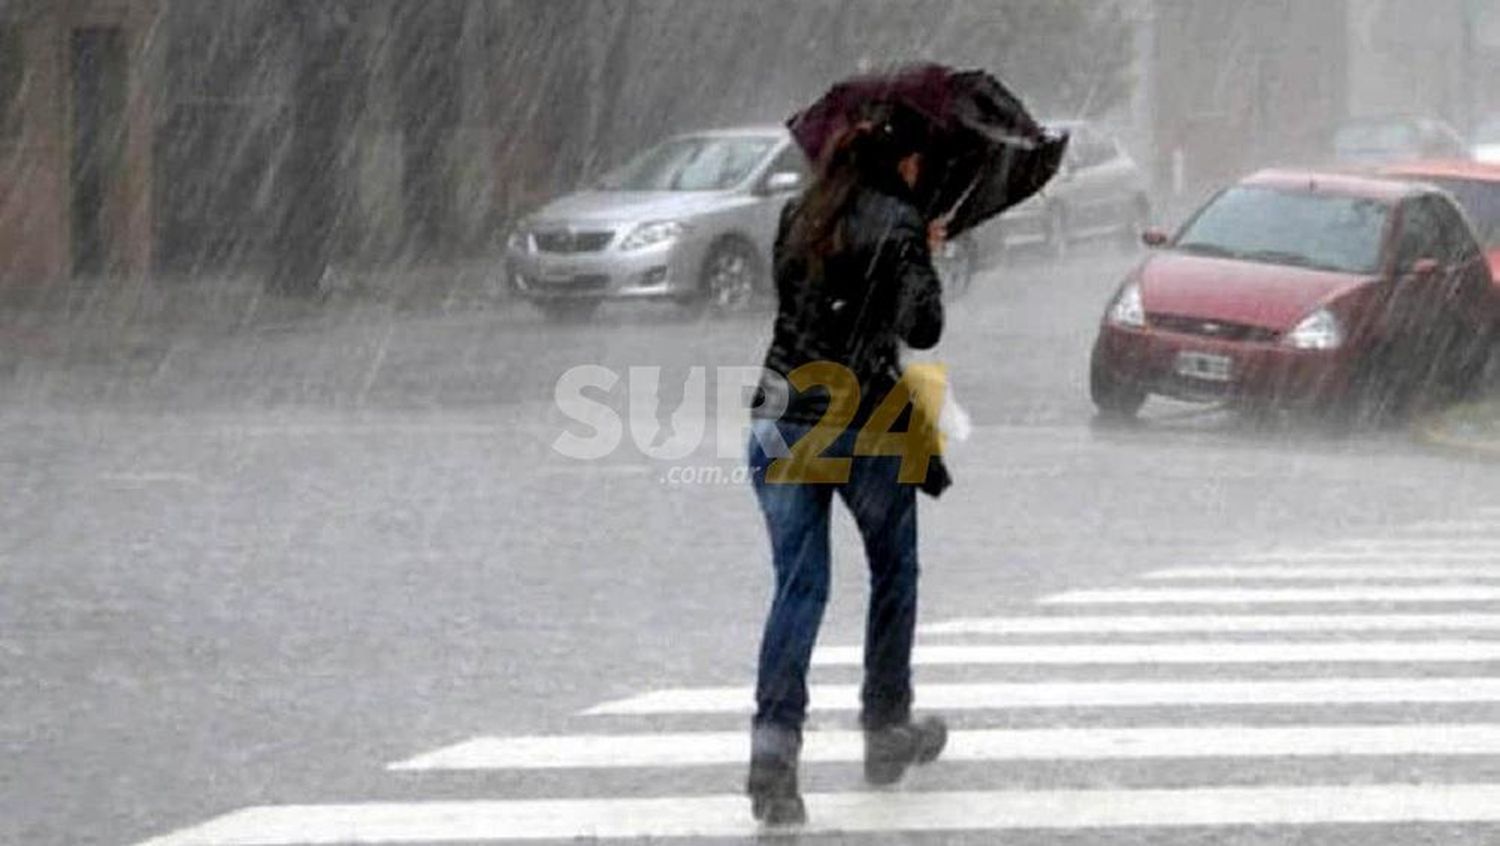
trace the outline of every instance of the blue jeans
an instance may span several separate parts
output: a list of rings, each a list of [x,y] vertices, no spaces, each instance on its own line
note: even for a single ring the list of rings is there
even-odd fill
[[[836,491],[854,516],[863,540],[869,567],[870,591],[865,638],[861,723],[868,730],[909,722],[912,697],[910,660],[916,617],[918,576],[916,486],[898,482],[900,457],[854,456],[848,480],[841,483],[768,484],[764,473],[772,461],[758,435],[768,427],[778,428],[789,446],[807,433],[809,425],[756,420],[749,459],[756,494],[769,529],[775,574],[775,593],[765,627],[759,659],[755,723],[800,731],[806,714],[808,699],[806,676],[829,592],[831,502]],[[823,455],[827,457],[852,457],[856,431],[844,433]]]

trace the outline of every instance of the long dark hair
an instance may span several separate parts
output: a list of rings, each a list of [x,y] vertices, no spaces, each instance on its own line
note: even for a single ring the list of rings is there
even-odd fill
[[[860,188],[869,187],[901,195],[910,191],[898,174],[898,163],[922,148],[924,133],[920,120],[904,109],[884,109],[836,134],[826,146],[821,160],[817,164],[814,180],[797,203],[792,213],[784,256],[788,259],[803,262],[812,276],[819,276],[827,258],[843,251],[847,245],[845,223],[850,206]]]

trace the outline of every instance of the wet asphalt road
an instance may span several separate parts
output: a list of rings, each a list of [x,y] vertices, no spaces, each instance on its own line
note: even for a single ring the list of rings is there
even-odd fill
[[[570,423],[550,398],[559,376],[574,366],[691,368],[758,363],[768,316],[683,324],[667,311],[632,306],[585,326],[548,326],[521,309],[439,318],[390,318],[377,314],[221,337],[179,332],[123,356],[21,357],[0,389],[0,522],[0,843],[28,844],[136,843],[251,805],[474,799],[696,797],[737,791],[740,766],[574,771],[385,771],[388,764],[477,736],[742,729],[739,714],[580,717],[584,709],[660,689],[747,685],[769,579],[763,531],[750,493],[742,485],[676,482],[673,467],[733,469],[709,438],[691,458],[663,463],[627,445],[601,461],[573,462],[551,448]],[[1500,500],[1495,468],[1431,452],[1397,429],[1336,437],[1284,423],[1249,424],[1223,412],[1155,401],[1133,429],[1097,427],[1083,385],[1095,319],[1132,258],[1099,249],[1057,265],[1025,260],[988,275],[953,309],[942,355],[978,428],[953,456],[958,485],[938,503],[923,502],[924,621],[1060,613],[1039,601],[1066,591],[1138,586],[1156,568],[1212,565],[1422,531],[1438,541],[1484,530]],[[1177,760],[951,762],[916,773],[905,792],[1500,782],[1497,756],[1324,756]],[[978,709],[951,713],[957,727],[1498,723],[1495,702],[1432,704]],[[1495,661],[1455,662],[921,667],[920,682],[1308,680],[1491,675]],[[1495,843],[1495,826],[1206,826],[1009,833],[1008,843]],[[864,591],[852,526],[836,521],[836,579],[822,643],[858,644]],[[1271,612],[1495,613],[1497,602],[1331,602]],[[995,831],[811,837],[808,842],[995,842]],[[810,765],[805,789],[822,794],[860,791],[857,764]],[[818,728],[849,728],[850,713],[820,714]],[[853,668],[826,667],[820,681],[853,682]],[[1410,633],[1348,635],[1344,641],[1418,639]],[[1482,631],[1454,635],[1488,643],[1500,636]]]

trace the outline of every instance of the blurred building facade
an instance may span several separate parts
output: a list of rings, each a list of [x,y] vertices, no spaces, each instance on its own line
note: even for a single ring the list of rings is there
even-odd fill
[[[671,132],[712,125],[778,121],[837,77],[874,65],[926,57],[995,69],[1046,117],[1103,117],[1120,126],[1164,193],[1224,182],[1262,162],[1316,159],[1335,123],[1347,114],[1395,110],[1433,112],[1466,129],[1472,116],[1500,107],[1490,86],[1476,84],[1500,71],[1500,21],[1490,12],[1497,0],[780,0],[726,3],[667,0],[0,0],[0,284],[23,284],[79,277],[253,270],[287,289],[311,289],[325,265],[436,260],[494,254],[508,221],[557,192],[576,187],[622,156]]]
[[[1500,77],[1500,0],[1150,0],[1139,7],[1145,29],[1141,101],[1149,131],[1150,168],[1159,193],[1189,207],[1207,191],[1256,168],[1275,163],[1318,164],[1329,159],[1333,131],[1346,117],[1403,114],[1438,117],[1465,134],[1487,115],[1500,111],[1500,89],[1487,82]]]
[[[752,3],[708,4],[693,0],[133,0],[0,0],[0,90],[8,134],[0,138],[0,281],[21,284],[82,276],[255,269],[287,288],[308,288],[326,263],[419,261],[491,253],[503,239],[506,222],[559,191],[576,187],[625,154],[668,133],[711,125],[778,121],[837,77],[874,64],[927,57],[995,67],[1048,94],[1046,105],[1065,115],[1119,98],[1130,51],[1057,46],[1086,27],[1119,23],[1091,0],[758,0]]]

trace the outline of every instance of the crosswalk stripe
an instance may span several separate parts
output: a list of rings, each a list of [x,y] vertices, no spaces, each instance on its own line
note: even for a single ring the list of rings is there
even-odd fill
[[[1500,562],[1500,550],[1476,549],[1404,549],[1368,547],[1364,548],[1328,548],[1312,550],[1286,550],[1262,552],[1243,556],[1243,560],[1254,561],[1316,562],[1321,561],[1364,561],[1387,560],[1406,562],[1429,561],[1479,561]]]
[[[1500,553],[1500,537],[1472,538],[1429,537],[1409,538],[1356,538],[1337,541],[1321,548],[1326,549],[1393,549],[1440,550],[1488,551]]]
[[[1500,586],[1464,583],[1439,586],[1392,586],[1340,585],[1312,588],[1128,588],[1071,591],[1044,597],[1037,602],[1042,605],[1141,604],[1200,604],[1204,605],[1276,603],[1323,604],[1382,602],[1431,603],[1474,603],[1500,601]]]
[[[1378,823],[1486,823],[1500,821],[1500,784],[1375,784],[1352,786],[1294,785],[1178,789],[924,792],[868,792],[807,795],[810,821],[798,831],[810,834],[891,831],[915,832],[1028,829],[1068,830],[1135,827],[1290,825]],[[637,799],[494,800],[251,807],[140,845],[146,846],[312,846],[316,844],[381,843],[493,842],[510,840],[753,837],[759,833],[742,795]]]
[[[1500,702],[1500,677],[1442,677],[1434,678],[1328,678],[1285,680],[1210,680],[929,684],[918,689],[920,707],[951,710],[991,710],[1050,708],[1235,705],[1285,706],[1340,704],[1467,703]],[[657,690],[592,707],[581,713],[586,716],[716,713],[745,713],[752,710],[753,693],[738,686]],[[811,708],[816,711],[851,711],[859,709],[859,688],[855,685],[824,685],[811,688]]]
[[[1082,635],[1204,633],[1408,631],[1479,631],[1500,629],[1500,614],[1417,614],[1371,615],[1352,614],[1222,615],[1211,614],[1157,615],[960,618],[921,626],[918,631],[926,635],[1032,635],[1077,634]]]
[[[1154,581],[1183,580],[1244,580],[1299,581],[1363,580],[1378,581],[1437,581],[1461,579],[1500,580],[1500,566],[1427,566],[1374,565],[1368,566],[1224,566],[1167,568],[1148,572],[1141,578]]]
[[[1373,641],[1318,643],[1296,642],[1212,642],[1128,644],[925,645],[913,650],[913,663],[921,665],[1115,665],[1138,664],[1242,664],[1487,662],[1500,660],[1500,640],[1486,641]],[[817,649],[812,663],[821,666],[860,666],[863,661],[863,648],[838,646]]]
[[[1500,756],[1500,724],[1409,724],[1405,725],[1353,725],[1277,726],[1221,725],[1186,728],[1174,727],[963,730],[951,732],[943,758],[948,761],[1006,761],[1353,756]],[[393,771],[518,770],[744,765],[750,755],[748,731],[608,735],[580,735],[477,738],[389,765]],[[863,734],[853,731],[815,731],[806,733],[800,759],[805,763],[857,762],[863,759]]]
[[[1433,520],[1414,523],[1400,527],[1399,531],[1405,535],[1418,535],[1437,534],[1454,535],[1475,534],[1500,536],[1500,521],[1490,520]]]

